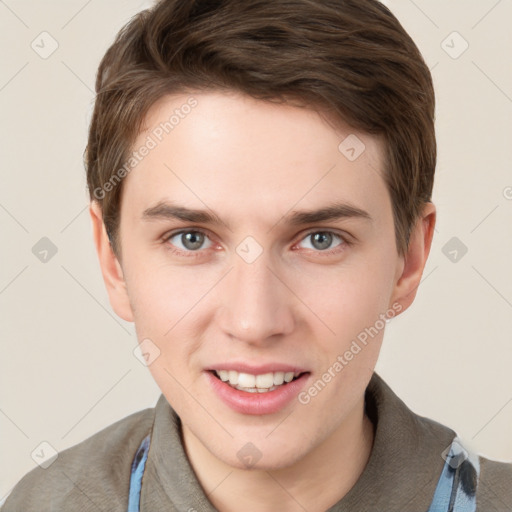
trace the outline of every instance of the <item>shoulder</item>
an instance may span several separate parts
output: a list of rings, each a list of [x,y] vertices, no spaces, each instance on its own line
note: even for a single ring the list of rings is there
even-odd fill
[[[37,467],[24,476],[12,490],[1,509],[1,512],[41,512],[53,510],[79,510],[83,512],[105,510],[110,512],[125,511],[127,506],[131,465],[134,456],[143,438],[151,431],[154,419],[155,408],[149,408],[128,416],[98,432],[82,442],[59,453],[56,459],[48,468]]]
[[[512,463],[501,462],[493,460],[481,456],[479,457],[480,467],[480,474],[477,492],[477,510],[488,512],[510,512],[512,509]]]

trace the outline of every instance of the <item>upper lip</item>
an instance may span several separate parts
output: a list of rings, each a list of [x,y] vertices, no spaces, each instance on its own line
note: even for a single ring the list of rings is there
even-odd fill
[[[260,375],[268,373],[281,372],[292,372],[296,374],[308,372],[305,369],[297,365],[292,365],[285,363],[271,362],[257,365],[243,362],[224,362],[222,363],[214,364],[205,369],[208,371],[223,370],[234,370],[240,373],[245,373],[255,375]]]

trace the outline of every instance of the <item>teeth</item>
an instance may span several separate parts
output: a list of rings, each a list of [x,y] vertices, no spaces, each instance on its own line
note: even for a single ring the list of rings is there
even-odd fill
[[[284,380],[284,372],[276,372],[275,374],[274,372],[273,381],[274,385],[279,385],[283,384]]]
[[[220,370],[217,374],[220,378],[224,382],[229,380],[229,372],[225,370]]]
[[[254,375],[233,370],[219,370],[215,372],[221,380],[228,383],[235,388],[250,392],[264,392],[273,390],[284,383],[288,383],[292,381],[294,377],[298,377],[299,373],[289,372],[271,372],[258,375]]]
[[[274,382],[273,381],[273,373],[267,373],[265,374],[256,376],[255,382],[257,388],[267,388],[267,389],[273,386]]]
[[[266,393],[274,390],[278,388],[275,386],[270,387],[272,388],[259,388],[255,387],[249,388],[242,387],[237,385],[238,386],[234,386],[234,388],[242,391],[253,393]]]
[[[293,372],[288,372],[284,374],[284,381],[288,383],[289,382],[293,380],[294,374]]]
[[[238,376],[238,382],[233,383],[230,378],[230,382],[232,384],[237,384],[241,387],[250,388],[254,388],[256,384],[256,376],[249,374],[243,373],[239,373]],[[231,370],[230,372],[230,376],[231,378]]]
[[[253,387],[249,388],[245,388],[238,386],[236,386],[236,390],[237,389],[252,393],[258,393],[258,389]]]

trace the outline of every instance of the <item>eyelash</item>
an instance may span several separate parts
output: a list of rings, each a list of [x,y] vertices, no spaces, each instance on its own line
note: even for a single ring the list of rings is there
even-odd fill
[[[195,251],[190,250],[186,251],[173,247],[169,242],[169,240],[178,235],[186,233],[200,233],[209,238],[210,238],[207,232],[199,228],[193,229],[182,229],[168,234],[163,237],[163,241],[165,244],[166,249],[179,256],[195,258],[203,256],[203,250],[200,249]],[[341,243],[332,249],[320,250],[314,250],[314,252],[321,256],[331,256],[342,252],[346,247],[350,247],[353,243],[349,238],[331,230],[315,229],[309,231],[302,236],[299,241],[294,244],[295,245],[301,242],[313,234],[320,233],[328,233],[333,235],[341,240]]]

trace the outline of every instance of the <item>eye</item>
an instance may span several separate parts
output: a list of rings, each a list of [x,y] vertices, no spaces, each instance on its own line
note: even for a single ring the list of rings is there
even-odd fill
[[[203,250],[212,248],[214,244],[206,233],[200,230],[183,230],[169,234],[164,240],[170,250],[178,255],[193,256],[199,256]],[[314,231],[309,233],[296,245],[306,249],[311,249],[315,252],[322,253],[326,255],[339,252],[343,250],[345,246],[350,245],[349,241],[342,236],[331,231]],[[332,246],[335,241],[339,242]]]
[[[206,249],[211,247],[212,243],[204,232],[195,230],[191,230],[187,231],[182,231],[169,235],[165,240],[176,247],[178,251],[185,252],[195,252],[201,249]],[[209,241],[209,245],[203,246],[205,241]]]
[[[333,248],[331,247],[333,240],[337,239],[341,242],[335,246],[334,251],[338,247],[347,243],[345,239],[340,235],[329,231],[314,231],[316,232],[311,232],[305,236],[299,244],[305,241],[310,241],[309,246],[304,247],[318,251],[323,251],[332,252],[328,250]]]

